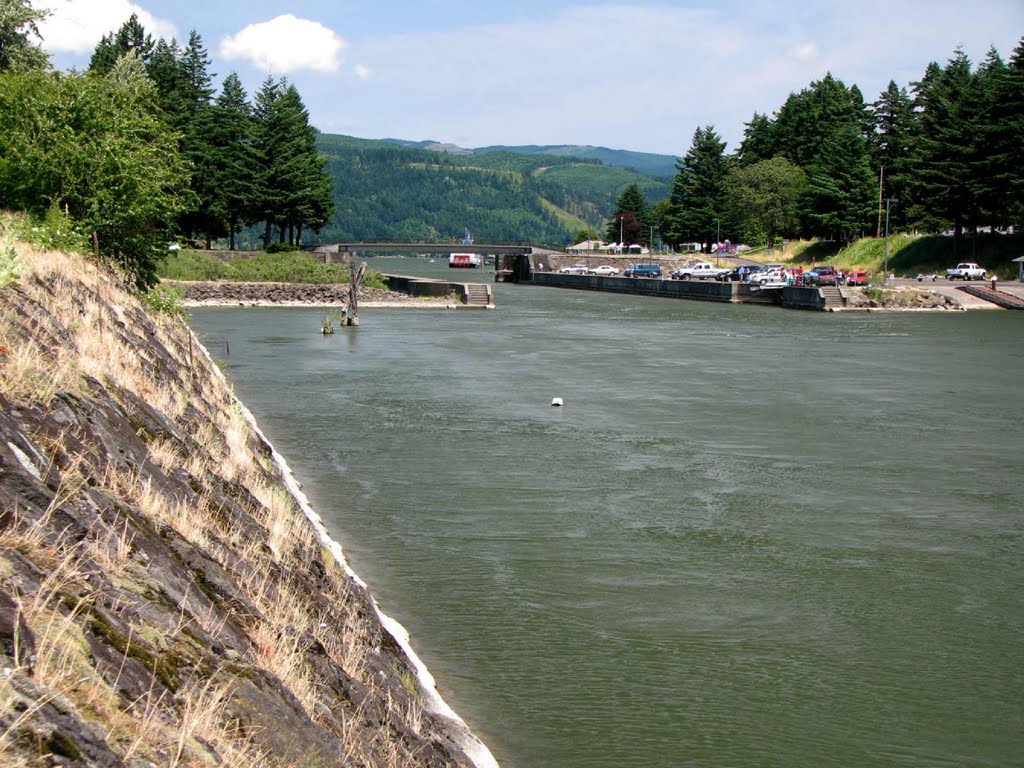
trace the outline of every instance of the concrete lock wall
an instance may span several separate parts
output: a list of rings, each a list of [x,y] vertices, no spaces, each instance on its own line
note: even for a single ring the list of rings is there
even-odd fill
[[[817,310],[824,310],[827,304],[817,288],[804,287],[766,288],[750,284],[712,281],[606,277],[534,272],[531,282],[535,285],[686,299],[735,303],[770,304]]]
[[[666,279],[658,280],[654,279],[553,274],[535,272],[532,277],[534,284],[578,289],[714,301],[725,302],[739,302],[738,290],[743,286],[737,283],[725,283],[714,281],[686,281]]]

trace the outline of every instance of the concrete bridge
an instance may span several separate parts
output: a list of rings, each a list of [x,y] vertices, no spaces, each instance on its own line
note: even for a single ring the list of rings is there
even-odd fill
[[[453,252],[471,252],[495,257],[496,281],[529,280],[535,260],[550,262],[552,256],[566,257],[564,252],[531,245],[517,244],[451,243],[346,242],[313,246],[307,250],[323,258],[325,263],[342,262],[354,255],[368,255],[390,253],[417,254],[449,254]]]

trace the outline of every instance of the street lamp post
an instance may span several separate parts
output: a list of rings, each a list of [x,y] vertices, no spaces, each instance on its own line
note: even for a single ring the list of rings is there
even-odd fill
[[[620,213],[620,237],[619,244],[620,248],[619,249],[621,253],[623,243],[623,227],[624,215]]]
[[[716,267],[720,266],[719,253],[719,249],[721,241],[720,232],[720,219],[716,219],[716,228],[717,232],[716,237],[716,245],[715,249],[716,257]]]
[[[885,219],[884,253],[883,281],[883,285],[888,284],[888,255],[889,251],[888,246],[889,222],[890,204],[897,199],[894,198],[886,198]]]

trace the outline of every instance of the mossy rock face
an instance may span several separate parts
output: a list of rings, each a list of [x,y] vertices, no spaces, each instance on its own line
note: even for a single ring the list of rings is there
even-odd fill
[[[78,760],[82,757],[82,753],[76,744],[69,735],[61,731],[53,731],[45,742],[47,750],[51,753],[73,760]]]

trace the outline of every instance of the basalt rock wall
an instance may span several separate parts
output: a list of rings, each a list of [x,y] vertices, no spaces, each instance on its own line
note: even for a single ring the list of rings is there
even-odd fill
[[[449,766],[494,765],[489,752],[442,702],[401,634],[392,629],[305,501],[288,471],[178,314],[151,312],[113,276],[73,255],[40,253],[18,244],[19,278],[0,289],[0,664],[0,764],[7,766]]]

